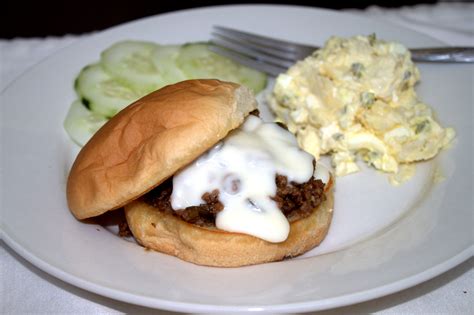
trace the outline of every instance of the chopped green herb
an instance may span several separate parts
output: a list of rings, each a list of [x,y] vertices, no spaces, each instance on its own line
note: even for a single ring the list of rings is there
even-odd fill
[[[373,33],[368,36],[369,43],[372,47],[375,44],[376,40],[376,35],[377,34]]]
[[[345,136],[341,133],[337,133],[332,136],[334,140],[338,141],[343,139],[344,137]]]
[[[361,78],[362,74],[363,70],[364,72],[364,68],[363,64],[356,62],[358,63],[353,63],[351,66],[351,71],[354,76],[358,78]]]
[[[288,105],[290,101],[290,97],[287,95],[283,95],[281,99],[281,103],[284,105]]]
[[[405,71],[403,78],[404,81],[408,80],[411,76],[412,75],[411,71],[407,70],[408,71]]]
[[[428,120],[425,120],[421,122],[417,124],[416,123],[415,129],[415,133],[418,134],[424,131],[429,127],[430,123]]]
[[[362,105],[363,105],[369,108],[374,104],[375,100],[375,94],[371,92],[363,92],[362,94],[361,92],[360,98]]]
[[[378,152],[370,151],[369,151],[367,155],[367,158],[370,165],[375,166],[374,164],[374,160],[378,159],[380,155]]]
[[[342,115],[346,114],[348,110],[348,106],[346,105],[342,108],[341,113]]]
[[[380,158],[380,153],[376,152],[377,151],[363,150],[363,151],[359,153],[359,157],[361,157],[368,165],[376,167],[375,166],[374,161]]]
[[[402,91],[404,91],[408,90],[410,86],[409,87],[409,82],[407,81],[403,81],[401,88]]]

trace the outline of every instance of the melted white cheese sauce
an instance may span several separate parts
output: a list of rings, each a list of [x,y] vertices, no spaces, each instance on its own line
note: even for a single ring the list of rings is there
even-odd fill
[[[194,162],[174,176],[171,203],[173,209],[183,209],[190,206],[196,206],[203,203],[202,195],[215,189],[219,189],[219,199],[225,208],[217,214],[216,225],[219,229],[232,232],[237,232],[252,235],[270,242],[281,242],[287,239],[289,232],[289,222],[271,198],[276,195],[277,189],[275,181],[276,174],[287,176],[289,181],[303,183],[309,180],[313,175],[313,156],[299,148],[295,137],[289,132],[273,123],[265,123],[258,117],[250,115],[242,126],[232,132],[223,140]]]

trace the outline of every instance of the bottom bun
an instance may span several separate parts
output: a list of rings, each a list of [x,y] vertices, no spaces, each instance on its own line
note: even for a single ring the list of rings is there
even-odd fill
[[[125,213],[129,227],[137,241],[145,247],[164,253],[175,256],[186,261],[201,265],[221,267],[236,267],[275,261],[300,255],[319,245],[326,235],[331,221],[334,201],[332,187],[325,192],[326,198],[310,216],[291,222],[289,237],[282,243],[271,243],[249,235],[228,232],[216,229],[204,228],[184,221],[177,216],[160,211],[140,199],[125,206]]]

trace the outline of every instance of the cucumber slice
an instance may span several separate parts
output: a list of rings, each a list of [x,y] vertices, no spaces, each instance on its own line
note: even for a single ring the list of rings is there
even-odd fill
[[[105,72],[99,64],[94,64],[86,66],[82,69],[76,80],[75,88],[78,94],[88,105],[92,111],[101,115],[109,117],[113,116],[122,109],[142,96],[142,94],[136,92],[132,89],[118,82]]]
[[[235,74],[238,79],[238,83],[239,83],[248,87],[256,94],[266,88],[267,82],[267,75],[262,72],[260,72],[254,69],[243,66],[239,66],[239,71]]]
[[[153,61],[160,74],[162,75],[164,81],[168,84],[172,84],[188,79],[184,72],[177,66],[176,62],[180,52],[181,45],[163,45],[156,48],[153,54]]]
[[[177,60],[178,65],[189,78],[194,79],[214,78],[229,81],[234,78],[233,72],[238,71],[238,65],[231,61],[231,60],[221,56],[209,50],[207,44],[199,43],[194,44],[188,44],[183,46]]]
[[[79,100],[75,100],[72,104],[68,112],[64,122],[64,127],[66,131],[72,140],[76,143],[81,146],[85,145],[96,131],[106,122],[107,122],[107,118],[96,114],[87,109]]]
[[[188,77],[192,79],[207,78],[212,78],[239,83],[245,85],[250,88],[256,93],[262,90],[266,84],[266,75],[257,71],[240,65],[229,59],[219,55],[208,49],[209,44],[201,43],[188,44],[183,46],[177,60],[178,65]]]
[[[166,84],[163,79],[153,61],[153,53],[158,45],[150,42],[138,41],[122,41],[113,45],[101,53],[101,63],[106,72],[120,82],[131,87],[141,93],[145,94],[160,88]]]

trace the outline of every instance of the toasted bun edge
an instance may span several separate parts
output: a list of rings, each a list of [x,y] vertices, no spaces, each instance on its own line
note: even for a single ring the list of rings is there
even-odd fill
[[[291,223],[289,237],[282,243],[271,243],[252,236],[243,234],[203,228],[186,222],[176,216],[162,212],[141,200],[135,201],[125,206],[125,213],[128,224],[132,233],[138,242],[145,247],[167,254],[175,256],[183,260],[200,265],[219,267],[236,267],[283,260],[283,259],[300,255],[320,244],[327,234],[332,218],[334,203],[332,184],[325,193],[327,199],[320,204],[310,216]]]

